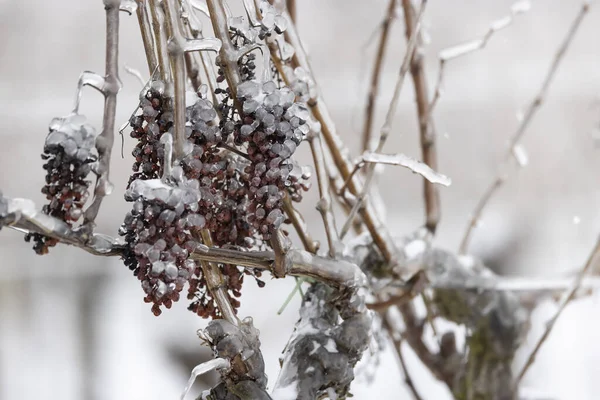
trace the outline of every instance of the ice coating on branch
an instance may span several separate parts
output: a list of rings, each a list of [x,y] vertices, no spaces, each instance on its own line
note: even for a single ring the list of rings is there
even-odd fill
[[[451,185],[451,179],[444,175],[433,170],[426,164],[403,154],[395,154],[393,155],[372,153],[367,151],[362,157],[362,161],[369,163],[378,163],[403,166],[422,176],[430,182],[447,186]]]
[[[300,319],[284,352],[281,372],[274,389],[273,396],[276,400],[292,398],[303,400],[314,399],[329,392],[343,398],[348,394],[349,386],[354,378],[354,367],[367,347],[370,339],[371,317],[367,311],[355,312],[342,320],[335,301],[336,295],[332,289],[323,284],[314,284],[305,295],[300,312]]]
[[[512,151],[515,158],[520,167],[524,167],[528,165],[529,159],[528,155],[525,149],[522,145],[518,144],[513,147]]]
[[[216,356],[228,361],[231,368],[220,370],[223,382],[210,390],[211,396],[216,400],[231,400],[235,399],[248,400],[272,400],[266,391],[267,378],[264,372],[264,361],[260,349],[259,331],[253,327],[251,318],[246,318],[238,327],[223,319],[211,321],[202,334],[206,339]]]

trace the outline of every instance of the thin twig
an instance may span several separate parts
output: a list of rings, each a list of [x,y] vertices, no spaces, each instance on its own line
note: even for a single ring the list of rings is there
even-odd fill
[[[332,210],[332,202],[325,164],[324,151],[320,136],[320,132],[310,134],[309,141],[313,157],[319,190],[320,199],[317,204],[317,209],[320,213],[322,217],[329,248],[329,255],[335,259],[335,244],[339,239],[334,216]]]
[[[569,303],[574,299],[577,292],[581,286],[584,278],[591,268],[593,264],[593,262],[600,253],[600,240],[598,240],[594,248],[588,258],[585,265],[580,272],[573,283],[572,287],[564,298],[555,314],[546,324],[546,329],[543,334],[537,342],[535,347],[528,357],[526,362],[515,379],[513,392],[517,393],[519,385],[524,376],[533,363],[540,349],[547,339],[555,325],[556,322]]]
[[[408,42],[406,52],[400,68],[393,95],[386,116],[385,121],[380,131],[379,141],[376,150],[377,154],[381,152],[390,133],[400,95],[406,75],[409,69],[410,65],[418,39],[418,35],[427,2],[427,0],[422,0],[417,19],[416,25]],[[357,200],[340,232],[340,239],[343,239],[348,232],[351,225],[357,213],[362,206],[375,176],[375,166],[373,165],[367,170],[365,182],[361,192],[358,196]]]
[[[384,56],[392,23],[394,19],[395,10],[397,6],[397,0],[390,0],[384,19],[381,25],[381,32],[379,42],[372,73],[365,112],[365,117],[363,129],[362,146],[362,151],[373,150],[371,143],[373,141],[372,132],[372,128],[376,101],[379,91],[379,84],[381,71],[383,67]]]
[[[542,104],[545,99],[547,92],[559,66],[575,36],[575,35],[590,7],[589,2],[584,2],[579,12],[571,25],[567,34],[554,57],[540,89],[532,101],[528,106],[520,123],[510,140],[509,145],[504,157],[503,165],[505,168],[513,157],[514,149],[517,144],[523,137],[535,114]],[[505,180],[504,175],[504,168],[500,168],[500,170],[485,193],[472,214],[469,221],[468,226],[460,245],[459,251],[462,255],[467,252],[472,233],[481,217],[483,210],[497,190],[501,187]]]
[[[112,185],[109,180],[111,154],[114,141],[114,135],[117,94],[121,87],[118,72],[119,19],[120,0],[103,0],[106,16],[106,53],[105,72],[103,92],[105,97],[102,132],[97,139],[96,146],[99,156],[96,173],[98,174],[94,192],[94,200],[84,213],[84,225],[93,226],[104,197],[110,194],[112,190]]]
[[[207,283],[207,286],[213,297],[224,319],[233,324],[239,327],[240,321],[235,312],[235,310],[232,306],[227,293],[227,284],[217,264],[215,263],[205,261],[201,261],[201,268]],[[202,229],[200,233],[204,244],[210,247],[214,246],[209,229]]]
[[[152,75],[156,69],[158,64],[157,58],[154,49],[154,44],[146,0],[136,0],[137,5],[137,9],[136,11],[142,39],[147,61],[150,75]]]
[[[461,57],[485,48],[489,41],[495,33],[511,25],[514,21],[516,16],[526,12],[530,9],[530,5],[528,1],[524,1],[520,0],[513,4],[510,10],[511,14],[495,21],[491,24],[488,30],[483,36],[440,51],[439,56],[439,66],[437,79],[433,93],[433,98],[429,104],[426,116],[425,121],[429,119],[442,93],[442,88],[444,76],[445,68],[448,62]]]
[[[311,236],[308,232],[305,221],[299,212],[294,208],[291,200],[289,196],[285,193],[283,200],[283,208],[295,229],[303,245],[305,250],[311,253],[316,254],[318,247],[318,242],[314,241]]]
[[[166,36],[164,30],[164,16],[160,8],[160,0],[149,0],[150,11],[152,18],[152,26],[154,34],[154,42],[158,56],[158,62],[161,78],[164,83],[167,83],[170,79],[169,61],[167,51],[167,45]]]
[[[424,63],[424,58],[420,51],[416,50],[413,57],[410,70],[414,86],[419,127],[419,132],[422,160],[427,165],[434,170],[437,170],[437,156],[435,143],[436,135],[434,125],[432,119],[428,116],[429,104],[428,88]],[[438,187],[424,177],[423,184],[423,195],[425,214],[425,226],[428,231],[434,234],[440,219],[440,197]],[[415,10],[410,0],[402,0],[404,12],[405,22],[405,32],[406,40],[409,41],[417,34],[417,41],[420,47],[422,42],[421,33],[416,31],[420,19],[415,17]]]
[[[321,96],[319,94],[312,98],[307,103],[315,119],[319,122],[324,140],[335,164],[344,180],[348,177],[352,169],[352,165],[349,159],[347,150],[340,137],[337,133],[329,112]],[[375,244],[387,262],[394,261],[398,252],[389,231],[380,220],[378,214],[371,203],[367,201],[365,205],[360,211],[362,219],[373,238]],[[294,24],[290,22],[284,34],[285,38],[295,49],[291,62],[292,68],[301,67],[309,74],[312,81],[316,81],[306,54],[296,31]],[[351,194],[359,193],[361,187],[360,182],[356,179],[348,184]],[[290,16],[285,11],[283,14],[289,22]],[[286,82],[293,81],[288,76]]]

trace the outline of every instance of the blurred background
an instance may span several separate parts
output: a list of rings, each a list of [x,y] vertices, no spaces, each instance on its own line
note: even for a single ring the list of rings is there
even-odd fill
[[[195,334],[207,323],[186,310],[184,300],[156,319],[145,302],[139,282],[118,259],[95,257],[72,247],[57,246],[46,257],[37,256],[19,233],[5,228],[0,233],[0,399],[177,399],[193,367],[211,356]],[[474,236],[471,250],[500,273],[550,277],[572,273],[584,263],[600,229],[600,152],[600,7],[594,5],[569,49],[546,98],[522,142],[529,156],[529,165],[512,172],[507,183],[490,204]],[[457,249],[471,211],[496,172],[518,123],[519,111],[534,98],[559,45],[580,8],[581,1],[534,0],[530,12],[517,16],[513,25],[493,36],[485,49],[446,64],[444,91],[435,111],[440,172],[452,177],[452,186],[441,189],[442,213],[436,244],[451,251]],[[0,187],[6,196],[32,198],[40,208],[45,199],[40,192],[44,177],[40,155],[50,119],[71,111],[78,77],[83,69],[104,73],[104,13],[101,1],[56,0],[0,1],[0,121]],[[298,30],[310,55],[314,71],[339,131],[354,156],[358,155],[367,90],[380,26],[387,7],[387,0],[298,0]],[[599,296],[591,296],[570,304],[523,382],[525,387],[545,398],[591,400],[600,394]],[[430,89],[437,78],[439,50],[484,35],[492,22],[509,14],[512,0],[431,0],[424,20],[428,43],[424,49]],[[240,316],[252,316],[259,330],[270,383],[274,382],[279,369],[278,358],[293,329],[300,301],[297,295],[281,316],[276,313],[293,287],[293,281],[269,281],[263,290],[249,280],[245,285]],[[391,230],[399,237],[413,232],[423,221],[421,178],[402,169],[387,168],[380,180]],[[386,348],[362,368],[353,386],[355,398],[410,399],[392,348]],[[136,106],[141,84],[123,69],[126,64],[148,76],[136,18],[122,13],[120,56],[123,89],[118,98],[117,126],[127,121]],[[97,230],[114,236],[129,206],[121,197],[130,173],[132,141],[126,131],[122,158],[117,147],[113,153],[112,178],[116,191],[104,201]],[[407,79],[386,152],[419,156],[417,121],[411,80]],[[405,49],[403,20],[400,13],[393,24],[376,112],[375,131],[381,126]],[[417,387],[425,399],[451,399],[445,387],[435,381],[407,348],[407,360]],[[556,306],[547,300],[534,311],[532,330],[515,364],[519,368]],[[81,111],[100,130],[103,98],[96,92],[85,90]],[[315,206],[317,190],[312,190],[300,207],[315,237],[324,238]],[[217,379],[209,374],[193,388],[194,396]],[[309,162],[306,148],[299,160]]]

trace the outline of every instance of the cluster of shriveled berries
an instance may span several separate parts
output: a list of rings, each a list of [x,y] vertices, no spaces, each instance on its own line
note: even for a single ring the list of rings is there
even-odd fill
[[[251,162],[244,170],[249,177],[248,186],[249,196],[248,221],[266,240],[277,230],[285,219],[282,209],[282,200],[285,195],[290,195],[293,201],[301,201],[301,190],[308,190],[307,176],[291,173],[296,169],[292,157],[297,147],[308,132],[308,111],[305,106],[294,102],[295,95],[288,87],[279,89],[272,80],[262,84],[255,81],[245,81],[237,87],[237,98],[242,103],[243,118],[238,125],[234,137],[237,144],[246,144],[248,156]]]
[[[165,104],[166,100],[164,96],[164,83],[161,81],[154,81],[140,100],[139,108],[140,112],[136,115],[132,116],[129,122],[132,128],[131,137],[138,140],[138,142],[132,152],[135,159],[132,169],[134,173],[130,179],[130,183],[136,179],[153,179],[158,178],[162,170],[162,161],[164,157],[164,149],[163,145],[159,143],[161,135],[168,131],[173,124],[173,114]]]
[[[153,303],[152,311],[156,316],[161,313],[160,306],[170,308],[173,302],[177,301],[186,283],[194,276],[202,276],[202,272],[195,262],[187,257],[200,246],[199,233],[206,225],[205,217],[197,213],[200,196],[198,181],[185,179],[181,167],[174,167],[173,176],[168,179],[169,185],[158,179],[133,181],[125,195],[126,199],[134,203],[131,211],[127,214],[120,231],[129,245],[129,251],[124,258],[125,262],[142,283],[142,288],[146,294],[145,301]]]
[[[85,179],[91,171],[92,163],[97,160],[97,153],[95,147],[96,134],[94,128],[86,123],[85,116],[74,114],[66,117],[54,119],[50,125],[50,131],[46,139],[42,159],[46,161],[43,167],[46,171],[45,184],[41,190],[49,203],[43,206],[42,211],[71,225],[79,220],[83,214],[83,207],[88,198],[90,181]],[[58,240],[36,233],[28,233],[24,239],[29,242],[33,239],[35,252],[39,254],[46,254],[50,248],[57,244]]]

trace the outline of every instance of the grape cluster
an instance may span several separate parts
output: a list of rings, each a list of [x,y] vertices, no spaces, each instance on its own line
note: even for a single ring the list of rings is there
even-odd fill
[[[297,174],[298,169],[291,157],[309,130],[307,123],[308,111],[304,105],[294,102],[295,94],[286,87],[279,89],[272,80],[262,84],[256,81],[247,81],[240,84],[237,89],[237,97],[242,105],[243,117],[234,133],[235,143],[239,145],[246,144],[250,164],[244,169],[249,178],[248,187],[249,202],[248,207],[248,221],[265,239],[269,239],[273,232],[279,228],[285,218],[281,208],[284,195],[290,195],[293,201],[301,201],[303,190],[308,190],[307,173]]]
[[[134,173],[130,179],[130,183],[136,179],[157,179],[162,171],[162,161],[164,158],[164,151],[163,146],[159,144],[160,137],[172,127],[173,123],[173,114],[167,105],[167,100],[164,95],[164,90],[165,84],[161,81],[153,81],[149,89],[141,96],[139,107],[140,113],[131,117],[129,123],[132,128],[131,137],[139,140],[131,154],[136,158],[132,168]]]
[[[142,288],[146,294],[145,301],[153,303],[152,311],[156,316],[161,313],[160,307],[163,305],[170,309],[173,302],[177,301],[184,286],[193,275],[202,275],[194,260],[188,259],[189,254],[201,245],[195,238],[194,233],[205,227],[206,221],[202,215],[197,214],[200,195],[198,188],[198,181],[185,179],[181,167],[175,167],[169,185],[158,179],[141,180],[137,179],[132,182],[125,194],[126,200],[134,203],[132,209],[126,216],[120,231],[129,245],[128,251],[124,256],[125,264],[129,266],[142,283]]]
[[[83,214],[83,207],[88,198],[90,181],[85,179],[91,171],[93,162],[97,161],[98,155],[95,147],[96,133],[93,127],[86,123],[86,119],[83,115],[73,114],[63,118],[55,118],[50,125],[50,131],[45,141],[44,152],[41,157],[46,161],[43,167],[46,171],[45,184],[42,191],[49,203],[43,206],[42,211],[46,214],[64,221],[71,226],[80,219]],[[34,249],[37,254],[46,254],[50,248],[57,244],[58,240],[36,233],[30,233],[25,236],[26,241],[34,241]]]

